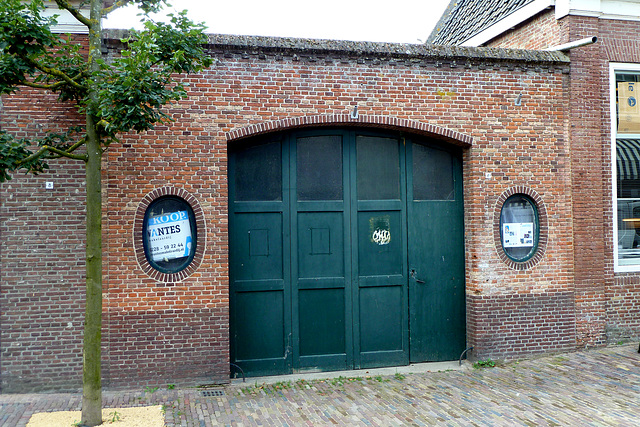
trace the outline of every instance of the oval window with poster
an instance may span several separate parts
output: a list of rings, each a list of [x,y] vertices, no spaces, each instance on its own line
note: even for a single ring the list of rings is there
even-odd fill
[[[529,260],[536,253],[539,237],[539,224],[537,208],[532,200],[526,196],[519,193],[508,198],[503,204],[500,215],[500,234],[502,246],[505,253],[512,260],[518,262],[523,262]]]
[[[197,233],[195,217],[191,206],[181,198],[173,196],[166,196],[153,201],[148,207],[145,213],[143,225],[143,242],[145,255],[150,265],[157,270],[164,273],[176,273],[188,267],[195,255]]]

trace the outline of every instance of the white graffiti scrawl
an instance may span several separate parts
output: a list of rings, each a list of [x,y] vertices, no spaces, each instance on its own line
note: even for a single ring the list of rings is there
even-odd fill
[[[373,242],[379,245],[385,245],[390,243],[391,237],[389,230],[377,229],[373,232],[372,238]]]

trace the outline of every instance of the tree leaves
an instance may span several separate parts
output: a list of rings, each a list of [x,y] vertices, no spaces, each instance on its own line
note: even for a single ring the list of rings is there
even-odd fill
[[[30,77],[34,76],[38,72],[33,59],[46,53],[56,42],[56,37],[49,31],[49,26],[55,23],[55,18],[41,18],[39,6],[43,5],[41,1],[35,1],[30,4],[16,0],[1,0],[0,5],[0,94],[15,92],[15,86],[22,84]]]
[[[49,167],[46,161],[53,158],[67,157],[77,159],[84,159],[86,155],[78,155],[73,153],[84,144],[83,128],[79,126],[73,126],[63,133],[51,132],[39,139],[31,140],[25,138],[16,139],[5,131],[0,131],[0,183],[11,179],[9,172],[21,169],[28,173],[36,175],[45,171]]]
[[[31,143],[25,139],[16,140],[10,135],[3,131],[0,131],[0,183],[11,179],[10,173],[18,169],[23,169],[28,173],[38,174],[48,168],[46,162],[40,157],[34,159],[30,161],[24,161],[33,154],[31,147]]]
[[[56,92],[60,102],[72,102],[80,114],[90,113],[103,149],[116,140],[118,134],[132,131],[141,132],[153,129],[155,125],[169,121],[170,117],[164,110],[165,106],[186,96],[186,89],[175,78],[175,74],[198,72],[212,63],[205,51],[207,40],[203,24],[195,24],[187,18],[185,11],[171,16],[169,23],[153,22],[147,13],[157,11],[167,3],[163,0],[134,0],[144,11],[145,30],[141,31],[132,30],[123,50],[113,58],[98,58],[99,71],[90,72],[90,64],[85,47],[71,36],[61,37],[50,30],[56,19],[42,17],[44,1],[0,0],[0,94],[9,94],[24,86]],[[35,173],[41,172],[46,166],[44,155],[32,163],[19,163],[31,156],[39,141],[9,140],[6,132],[1,140],[0,182],[9,178],[7,171],[22,169]],[[61,1],[57,4],[68,8],[72,7],[67,1]],[[119,1],[112,8],[131,2]],[[68,157],[75,158],[79,157],[68,152]]]
[[[127,45],[120,55],[108,64],[103,62],[101,74],[97,77],[100,102],[96,112],[105,125],[105,130],[108,135],[132,130],[142,132],[151,129],[157,124],[169,120],[169,116],[163,112],[161,106],[187,96],[184,87],[173,78],[175,73],[193,73],[211,65],[211,60],[206,54],[203,47],[207,40],[203,26],[193,24],[186,16],[186,11],[176,15],[169,15],[172,21],[168,24],[149,21],[145,22],[145,30],[141,31],[132,30],[129,38],[122,41]]]

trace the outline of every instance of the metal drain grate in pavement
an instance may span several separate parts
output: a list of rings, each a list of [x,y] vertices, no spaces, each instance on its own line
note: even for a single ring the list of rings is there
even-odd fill
[[[222,390],[202,390],[202,396],[205,397],[221,397],[225,395],[224,391]]]

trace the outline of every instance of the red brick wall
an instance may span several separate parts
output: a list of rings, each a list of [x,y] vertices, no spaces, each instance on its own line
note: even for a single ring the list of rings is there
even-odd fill
[[[601,93],[603,116],[601,131],[603,146],[603,173],[604,191],[603,198],[606,202],[604,207],[605,231],[605,285],[606,297],[605,304],[607,324],[606,329],[608,342],[616,342],[620,340],[632,338],[636,340],[640,337],[640,286],[640,273],[613,274],[613,226],[611,200],[612,200],[610,127],[611,123],[609,104],[609,62],[640,63],[640,22],[631,21],[600,20],[598,28],[601,47],[602,75],[603,88]]]
[[[640,334],[640,321],[639,317],[640,307],[640,278],[638,274],[625,274],[616,276],[614,281],[606,288],[607,294],[606,304],[607,314],[607,338],[609,342],[614,343],[631,339],[637,339]]]
[[[609,113],[609,62],[640,63],[640,23],[633,21],[622,21],[572,16],[556,21],[552,11],[531,20],[490,43],[494,46],[539,48],[537,46],[559,44],[596,35],[599,39],[596,44],[571,50],[571,106],[569,115],[573,180],[575,260],[576,266],[575,283],[577,347],[586,347],[640,336],[640,318],[638,308],[640,274],[614,274],[613,241],[610,120]],[[538,43],[542,35],[549,37],[544,43]]]
[[[566,136],[568,68],[564,63],[549,64],[527,60],[451,57],[450,53],[408,54],[404,49],[373,52],[366,46],[342,48],[316,49],[314,43],[291,49],[284,44],[266,49],[254,46],[262,39],[235,39],[241,46],[213,44],[214,65],[201,75],[188,77],[189,99],[176,104],[170,112],[175,122],[141,135],[126,135],[106,152],[104,176],[105,291],[104,368],[105,384],[112,387],[225,380],[228,375],[228,270],[226,153],[230,135],[244,135],[242,129],[251,126],[260,133],[276,124],[275,131],[298,117],[303,125],[322,117],[345,117],[357,104],[365,126],[397,126],[396,118],[440,127],[473,137],[472,146],[464,151],[464,177],[468,335],[476,357],[510,358],[533,352],[568,350],[574,347],[572,224],[569,148]],[[15,215],[3,206],[0,231],[24,252],[11,259],[2,247],[2,380],[7,390],[29,389],[38,381],[48,381],[54,389],[57,375],[77,371],[80,356],[78,351],[81,314],[76,314],[73,367],[58,364],[34,377],[21,357],[37,347],[42,329],[36,321],[29,326],[32,331],[19,346],[10,346],[16,317],[6,317],[4,307],[17,314],[19,298],[29,285],[41,301],[50,298],[44,279],[50,270],[45,262],[56,250],[54,237],[38,256],[28,256],[26,246],[39,244],[38,236],[12,225]],[[164,187],[184,192],[196,200],[204,216],[200,244],[204,245],[199,267],[187,277],[160,277],[147,271],[135,254],[141,238],[135,225],[148,195]],[[502,196],[513,187],[533,192],[548,215],[544,255],[522,270],[503,260],[495,238],[495,207]],[[25,99],[6,97],[0,125],[7,130],[29,107]],[[21,189],[34,178],[23,178],[1,186],[2,197],[16,197],[16,207],[26,205],[36,196]],[[56,168],[44,178],[77,183],[77,205],[82,206],[82,179],[62,168]],[[19,288],[22,279],[3,268],[16,266],[20,258],[33,273],[33,283]],[[77,284],[73,296],[67,293],[68,304],[81,306],[81,287]],[[63,212],[68,206],[44,193],[48,203]],[[74,251],[76,265],[69,261],[67,270],[79,270],[82,257]],[[29,214],[35,222],[40,212],[35,206]],[[34,363],[43,356],[34,354]],[[20,111],[7,108],[19,105]]]
[[[35,177],[16,174],[12,180],[0,185],[0,369],[1,389],[5,392],[77,388],[81,381],[82,345],[82,331],[84,315],[84,238],[84,169],[79,162],[59,160],[51,162],[51,171]],[[23,91],[11,97],[3,97],[0,114],[0,128],[19,137],[42,136],[46,130],[61,130],[66,123],[77,123],[77,118],[71,110],[54,104],[55,97],[40,96],[30,91]],[[45,189],[46,182],[53,182],[53,189]]]
[[[553,9],[549,9],[540,13],[526,21],[518,25],[513,29],[489,41],[486,45],[493,47],[542,50],[548,47],[559,45],[565,42],[565,33],[562,23],[557,21],[555,17],[555,13]]]
[[[496,344],[514,335],[512,331],[489,327],[485,319],[500,311],[511,316],[511,308],[502,307],[500,300],[480,307],[474,299],[503,295],[530,301],[531,296],[540,293],[560,296],[548,309],[549,313],[556,311],[559,303],[565,312],[572,313],[570,294],[573,271],[569,189],[568,149],[564,135],[566,77],[559,68],[541,72],[544,67],[506,62],[459,67],[461,61],[423,60],[419,65],[386,58],[293,51],[270,51],[243,47],[235,51],[225,47],[217,47],[215,65],[201,78],[191,78],[190,98],[176,109],[176,123],[172,126],[113,147],[109,154],[109,207],[123,222],[131,221],[138,200],[155,187],[168,184],[186,189],[199,199],[211,226],[219,226],[218,230],[208,230],[207,252],[198,276],[183,282],[189,287],[215,277],[218,281],[207,283],[205,295],[196,297],[196,301],[218,298],[214,295],[222,291],[226,299],[226,271],[207,267],[225,253],[226,205],[220,202],[220,191],[226,196],[224,152],[227,144],[227,133],[253,125],[292,118],[349,113],[357,103],[361,115],[403,118],[444,127],[475,137],[474,146],[465,153],[465,185],[467,237],[470,341],[479,345],[477,354],[506,357],[529,352],[572,348],[573,316],[544,318],[545,324],[563,336],[561,341],[556,334],[539,334],[544,327],[526,320],[519,334],[527,338],[509,348]],[[505,190],[519,184],[536,190],[555,221],[549,229],[546,255],[538,264],[524,271],[516,271],[499,258],[494,238],[493,206]],[[110,285],[119,289],[116,307],[133,305],[132,291],[143,300],[166,285],[151,281],[137,269],[111,273]],[[109,224],[112,242],[120,242],[109,250],[121,256],[110,260],[111,270],[132,257],[130,231],[119,226]],[[132,326],[113,347],[126,346],[127,336],[137,333]],[[226,344],[227,328],[220,324],[221,343]],[[520,92],[523,96],[520,108],[513,105]],[[209,253],[210,248],[220,248],[221,255],[215,256]],[[136,165],[120,161],[126,158],[139,159]],[[184,174],[174,176],[181,166],[188,168]],[[128,359],[123,353],[118,363],[126,364]],[[223,303],[220,307],[226,317],[227,306]],[[152,350],[150,358],[158,357]]]
[[[571,93],[570,132],[572,164],[572,195],[574,206],[574,231],[576,272],[575,278],[577,343],[579,348],[605,344],[606,340],[605,331],[606,327],[605,288],[607,277],[606,265],[612,266],[611,235],[610,144],[609,133],[606,129],[608,106],[608,64],[602,60],[603,44],[598,43],[571,50],[570,54],[571,62]],[[569,16],[565,18],[569,33],[569,41],[599,34],[599,19]],[[593,236],[604,236],[597,239]]]

